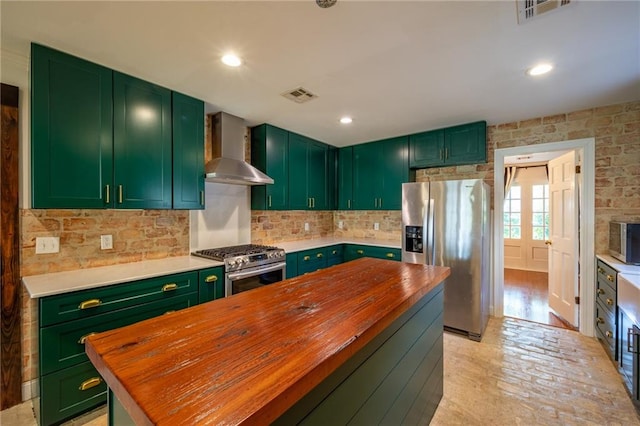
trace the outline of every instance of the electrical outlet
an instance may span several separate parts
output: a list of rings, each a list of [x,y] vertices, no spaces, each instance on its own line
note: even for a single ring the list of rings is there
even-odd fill
[[[305,221],[304,225],[304,229],[305,231],[309,231],[310,229],[309,223],[306,223]]]
[[[338,227],[339,229],[343,229],[343,221],[339,221],[338,223]]]
[[[42,254],[59,253],[59,237],[36,237],[36,254]]]
[[[379,223],[375,222],[377,223],[374,223],[374,230],[379,230]]]
[[[113,242],[112,235],[101,235],[100,240],[101,238],[101,250],[104,250],[113,249]]]

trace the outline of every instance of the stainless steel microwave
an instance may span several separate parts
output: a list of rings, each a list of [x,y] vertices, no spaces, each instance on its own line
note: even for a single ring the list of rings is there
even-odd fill
[[[617,221],[612,221],[609,225],[609,248],[611,256],[625,263],[630,264],[640,265],[640,223],[632,223]]]

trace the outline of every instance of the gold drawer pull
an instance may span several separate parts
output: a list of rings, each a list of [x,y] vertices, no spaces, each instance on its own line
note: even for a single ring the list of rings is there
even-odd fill
[[[386,256],[388,258],[393,258],[395,257],[394,253],[387,253]]]
[[[607,275],[607,280],[611,281],[609,282],[614,282],[614,277],[611,275]]]
[[[210,275],[206,277],[205,280],[206,283],[216,282],[218,278],[216,275]]]
[[[110,203],[110,185],[107,184],[106,187],[105,203],[108,204]]]
[[[178,287],[179,286],[175,283],[171,283],[163,285],[162,290],[164,292],[172,291],[177,289]]]
[[[356,253],[361,255],[365,253],[364,252],[363,250],[357,250]]]
[[[92,299],[81,302],[80,305],[79,303],[78,309],[82,310],[96,307],[101,305],[102,303],[100,299]]]
[[[597,294],[600,295],[606,294],[605,293],[604,289],[600,288],[597,290]]]
[[[596,319],[596,323],[599,324],[603,324],[605,322],[603,318],[599,317]]]
[[[598,273],[603,273],[605,272],[603,268],[599,267],[597,269]]]
[[[337,254],[337,250],[333,250],[332,253],[332,255],[336,255]]]
[[[608,298],[606,300],[606,304],[610,306],[612,306],[614,302],[612,299]]]
[[[304,256],[303,260],[305,261],[309,261],[310,260],[310,256]]]
[[[85,381],[79,386],[79,390],[84,391],[94,387],[97,386],[102,383],[102,379],[99,377],[94,377]]]
[[[321,253],[317,253],[316,257],[318,258],[322,258],[323,256],[323,254]]]
[[[168,311],[167,311],[163,314],[165,315],[170,314],[175,312],[175,310],[170,310]]]
[[[86,334],[81,337],[80,338],[78,341],[79,344],[84,344],[87,338],[90,336],[97,334],[96,332],[92,332],[87,334]]]
[[[606,331],[605,334],[607,338],[611,338],[613,337],[613,333],[610,331]]]

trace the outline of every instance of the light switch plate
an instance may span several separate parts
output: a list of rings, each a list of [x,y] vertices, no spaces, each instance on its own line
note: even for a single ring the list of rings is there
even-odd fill
[[[42,254],[59,253],[59,237],[36,237],[36,254]]]
[[[306,223],[305,221],[304,225],[304,229],[305,231],[309,231],[310,230],[309,223]]]
[[[339,229],[343,229],[343,221],[339,221],[338,223],[338,227]]]
[[[112,235],[101,235],[101,250],[104,250],[113,249],[113,242]]]
[[[375,222],[377,223],[374,223],[374,230],[379,230],[379,223]]]

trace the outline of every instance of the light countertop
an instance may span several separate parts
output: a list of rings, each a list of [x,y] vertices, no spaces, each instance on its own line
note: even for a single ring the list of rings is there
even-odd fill
[[[224,263],[193,256],[181,256],[161,259],[136,262],[107,266],[21,277],[22,281],[32,298],[37,298],[120,283],[202,269],[223,265]]]
[[[640,265],[632,265],[626,264],[620,261],[609,255],[603,254],[596,255],[596,257],[603,261],[618,272],[620,273],[636,275],[640,275]]]

